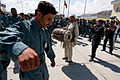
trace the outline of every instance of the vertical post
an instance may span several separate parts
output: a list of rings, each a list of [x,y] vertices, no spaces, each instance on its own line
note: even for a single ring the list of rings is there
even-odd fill
[[[59,15],[60,13],[60,4],[61,0],[59,0]]]
[[[69,14],[70,6],[70,0],[69,0],[68,7],[68,15],[67,15],[69,18]]]
[[[22,5],[22,13],[23,11],[23,3],[21,3]]]
[[[63,16],[64,14],[64,9],[65,11],[64,3],[63,5]],[[65,0],[64,1],[65,3]]]
[[[22,10],[21,11],[23,12],[23,2],[17,2],[17,3],[22,5],[21,8]]]
[[[85,2],[84,13],[83,17],[84,19],[86,8],[87,0]]]

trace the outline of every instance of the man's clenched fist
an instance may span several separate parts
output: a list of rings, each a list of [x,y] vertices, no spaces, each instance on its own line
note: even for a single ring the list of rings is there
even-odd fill
[[[36,52],[30,48],[27,48],[18,56],[17,61],[21,68],[21,69],[23,72],[33,70],[37,68],[38,68],[39,64],[40,66],[39,58]]]

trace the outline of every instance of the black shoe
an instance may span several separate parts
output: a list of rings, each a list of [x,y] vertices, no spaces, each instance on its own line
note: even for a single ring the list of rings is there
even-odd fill
[[[70,61],[66,60],[65,62],[66,62],[70,63],[74,61]]]
[[[90,62],[94,61],[95,60],[91,58],[89,61]]]
[[[67,58],[69,57],[65,57],[61,59],[66,60],[69,59]]]
[[[82,36],[85,38],[86,38],[86,36]]]
[[[114,54],[112,52],[108,52],[112,55]]]
[[[104,49],[100,50],[103,51],[107,51]]]

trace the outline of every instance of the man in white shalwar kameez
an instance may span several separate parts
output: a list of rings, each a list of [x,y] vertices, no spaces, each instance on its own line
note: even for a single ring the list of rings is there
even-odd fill
[[[74,47],[77,43],[77,39],[79,34],[78,25],[75,21],[75,16],[74,15],[70,16],[70,20],[69,18],[70,21],[66,27],[66,29],[72,32],[72,40],[69,42],[65,42],[63,43],[63,47],[65,50],[65,57],[63,59],[67,61],[65,62],[72,62],[72,58],[73,52],[72,47]]]

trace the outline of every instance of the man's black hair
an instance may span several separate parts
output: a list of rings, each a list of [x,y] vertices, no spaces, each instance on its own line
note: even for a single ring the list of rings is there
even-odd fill
[[[12,10],[16,10],[16,8],[11,8],[11,13],[12,11]]]
[[[39,11],[43,14],[43,16],[48,14],[49,13],[54,14],[54,15],[58,13],[52,4],[46,1],[40,1],[38,5],[38,7],[35,11],[35,15],[36,15],[38,10]]]
[[[23,11],[21,14],[20,12],[20,15],[24,15]]]
[[[97,21],[103,23],[103,20],[99,20]]]
[[[36,15],[33,14],[31,14],[29,15],[34,17]]]

